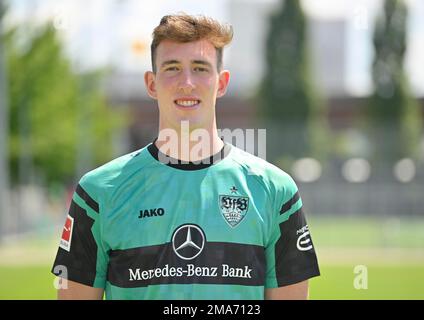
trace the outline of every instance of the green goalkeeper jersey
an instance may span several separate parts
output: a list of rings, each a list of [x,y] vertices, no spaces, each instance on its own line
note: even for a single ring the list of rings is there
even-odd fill
[[[218,154],[201,163],[182,163],[163,155],[152,142],[143,149],[118,158],[88,173],[82,177],[75,191],[66,220],[52,272],[61,277],[96,288],[104,288],[106,299],[264,299],[264,289],[289,285],[319,275],[319,268],[309,229],[302,210],[302,202],[296,184],[287,173],[265,161],[227,143]]]

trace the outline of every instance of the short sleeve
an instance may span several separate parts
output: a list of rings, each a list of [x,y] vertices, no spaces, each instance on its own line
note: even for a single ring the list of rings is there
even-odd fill
[[[294,284],[308,279],[320,275],[317,257],[310,232],[303,209],[303,205],[298,188],[291,177],[287,176],[282,187],[278,192],[275,198],[277,202],[275,209],[271,235],[265,251],[267,262],[266,283],[265,288],[274,288]]]
[[[52,273],[60,277],[86,285],[99,288],[104,288],[106,279],[108,260],[108,256],[102,245],[99,202],[88,193],[88,187],[84,185],[83,180],[81,180],[74,193],[62,232],[58,250],[52,269]]]

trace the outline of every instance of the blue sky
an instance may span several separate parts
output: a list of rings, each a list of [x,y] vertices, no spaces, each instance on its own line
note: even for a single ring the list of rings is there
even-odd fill
[[[9,21],[18,21],[30,18],[39,21],[51,20],[60,31],[67,44],[67,51],[77,65],[81,67],[101,66],[110,62],[123,72],[142,72],[149,67],[150,59],[148,54],[135,54],[130,48],[136,39],[148,47],[151,32],[163,15],[181,11],[193,14],[206,14],[225,22],[229,22],[226,7],[230,1],[256,2],[260,1],[273,3],[278,0],[216,0],[212,1],[186,0],[173,1],[169,0],[143,1],[135,0],[12,0]],[[373,50],[370,42],[375,17],[381,5],[382,0],[302,0],[302,4],[308,15],[322,19],[344,19],[348,20],[347,44],[348,48],[347,61],[347,83],[352,93],[358,95],[366,94],[370,89],[371,82],[368,70],[372,60]],[[409,43],[405,66],[413,89],[416,94],[424,96],[424,25],[424,0],[407,0],[410,9],[409,34]]]

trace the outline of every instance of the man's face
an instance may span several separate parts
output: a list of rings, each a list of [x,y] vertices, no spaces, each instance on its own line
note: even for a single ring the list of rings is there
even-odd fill
[[[158,100],[161,128],[168,128],[179,129],[182,121],[189,121],[191,129],[201,128],[210,129],[215,122],[215,108],[216,98],[224,95],[229,81],[229,72],[224,70],[218,73],[217,68],[217,55],[215,47],[208,40],[202,40],[186,43],[182,43],[166,40],[160,43],[156,51],[156,73],[146,72],[145,81],[148,92],[151,97]]]

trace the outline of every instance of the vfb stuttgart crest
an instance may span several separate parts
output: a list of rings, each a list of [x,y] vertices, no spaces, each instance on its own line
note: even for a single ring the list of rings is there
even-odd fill
[[[219,198],[221,212],[223,216],[227,222],[231,227],[236,227],[242,220],[245,216],[247,212],[249,203],[249,197],[238,196],[220,195]]]

